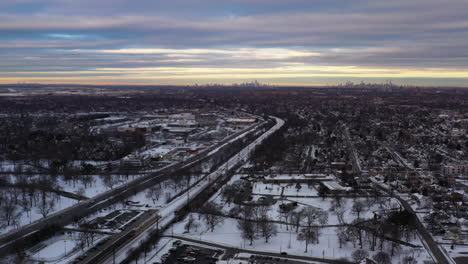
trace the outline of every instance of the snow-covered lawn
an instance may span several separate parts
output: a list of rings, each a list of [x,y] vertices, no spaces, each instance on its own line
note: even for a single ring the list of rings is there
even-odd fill
[[[96,235],[94,239],[94,243],[88,245],[84,244],[83,251],[80,244],[80,232],[67,232],[67,233],[60,235],[55,236],[43,242],[28,251],[29,258],[32,262],[30,263],[40,263],[41,260],[45,263],[56,264],[65,264],[70,263],[74,259],[85,252],[91,247],[108,236],[102,235]]]
[[[106,184],[103,178],[97,175],[90,175],[90,180],[86,185],[81,181],[66,181],[62,179],[64,178],[59,178],[58,183],[62,190],[73,193],[81,195],[90,198],[100,194],[111,189],[111,187],[114,188],[133,180],[142,176],[140,175],[131,175],[127,177],[123,175],[111,175],[112,179],[112,185]]]
[[[273,195],[277,196],[281,195],[288,196],[319,196],[317,191],[313,186],[309,187],[308,184],[302,183],[297,185],[295,184],[276,184],[268,183],[256,182],[253,187],[252,194],[265,195]],[[300,185],[300,188],[295,187]]]
[[[468,245],[463,245],[465,246],[459,245],[454,245],[453,249],[452,250],[451,245],[445,245],[444,243],[443,247],[448,253],[452,258],[461,257],[463,257],[468,258]]]
[[[77,239],[63,237],[49,244],[35,253],[32,257],[32,259],[47,262],[54,262],[59,260],[75,249],[79,243]]]
[[[318,196],[318,192],[316,188],[312,186],[309,187],[309,185],[304,183],[300,183],[302,184],[299,184],[300,188],[298,189],[295,184],[291,184],[287,185],[283,184],[282,186],[284,186],[284,190],[283,195],[286,196]]]
[[[20,227],[31,223],[35,221],[44,218],[39,208],[39,201],[37,204],[32,206],[29,211],[25,211],[21,206],[18,219],[18,227]],[[47,193],[46,201],[54,200],[54,205],[48,209],[47,215],[53,214],[53,213],[64,209],[73,205],[79,202],[76,200],[50,193]],[[5,226],[1,225],[0,228],[0,233],[7,233],[16,227],[12,225],[7,226],[5,221]],[[19,205],[16,206],[19,207]]]
[[[201,226],[197,230],[193,230],[189,233],[185,233],[184,225],[186,224],[187,218],[183,221],[175,224],[173,228],[174,235],[184,236],[199,240],[213,242],[222,245],[245,249],[250,249],[265,252],[272,252],[276,253],[283,252],[288,252],[289,255],[297,255],[317,257],[321,258],[323,257],[332,259],[345,258],[352,260],[351,256],[352,252],[359,248],[357,244],[355,249],[352,243],[345,244],[340,248],[337,236],[337,227],[322,228],[320,231],[319,243],[309,245],[308,252],[305,252],[305,242],[297,240],[297,234],[293,231],[288,231],[284,225],[276,224],[278,232],[277,236],[271,238],[267,244],[263,238],[257,238],[252,245],[247,241],[242,238],[237,226],[237,220],[230,218],[224,218],[223,223],[217,225],[213,232],[210,232],[204,222],[195,217]],[[392,263],[399,263],[401,256],[410,254],[415,256],[419,261],[419,263],[430,258],[424,248],[415,249],[410,247],[402,246],[400,254],[394,256]],[[390,243],[386,243],[383,252],[390,252]],[[418,245],[422,245],[417,237],[411,242]],[[168,230],[166,234],[170,235],[173,230]],[[372,255],[378,251],[373,252],[368,252]]]
[[[256,182],[253,186],[252,194],[265,195],[274,195],[278,196],[281,195],[282,191],[282,187],[276,184],[272,184],[266,183],[267,184],[260,182]]]
[[[288,197],[282,197],[276,196],[273,198],[277,199],[276,203],[271,206],[268,214],[271,219],[280,220],[285,220],[280,218],[280,210],[279,206],[284,203],[298,202],[298,207],[294,210],[300,210],[304,208],[311,207],[319,208],[328,213],[328,225],[336,225],[340,224],[336,211],[330,209],[336,206],[336,201],[331,198],[310,198]],[[364,207],[363,211],[360,213],[359,218],[362,220],[372,219],[374,216],[374,212],[378,213],[383,208],[395,208],[399,206],[398,200],[392,198],[388,198],[382,202],[382,205],[377,203],[370,203]],[[345,223],[350,223],[357,219],[357,214],[352,209],[353,204],[357,201],[367,204],[367,198],[341,198],[340,202],[341,206],[341,210],[344,210],[343,218]],[[223,212],[227,214],[236,206],[234,203],[229,204],[225,203],[219,192],[212,197],[211,201],[221,204]],[[262,196],[259,195],[252,195],[254,201],[255,201]]]
[[[154,200],[149,196],[148,195],[147,191],[143,191],[138,193],[135,195],[128,198],[128,200],[136,202],[139,202],[140,205],[149,206],[146,208],[158,208],[166,204],[168,198],[171,198],[183,191],[186,188],[182,188],[174,189],[170,187],[166,187],[166,188],[163,187],[160,192],[161,192],[158,199],[154,199]]]

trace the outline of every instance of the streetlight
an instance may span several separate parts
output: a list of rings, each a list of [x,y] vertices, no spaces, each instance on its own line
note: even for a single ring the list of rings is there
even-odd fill
[[[66,239],[64,240],[65,248],[65,252],[64,256],[68,255],[67,254],[66,247]]]

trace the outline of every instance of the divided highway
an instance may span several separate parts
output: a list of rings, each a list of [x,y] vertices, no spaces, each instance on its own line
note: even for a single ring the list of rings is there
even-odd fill
[[[124,260],[129,249],[138,246],[140,242],[145,240],[150,232],[158,228],[161,230],[167,229],[173,222],[176,218],[176,212],[196,197],[201,192],[208,187],[227,171],[233,168],[242,162],[247,160],[257,145],[261,143],[265,139],[284,125],[284,120],[275,117],[271,117],[276,120],[276,124],[239,152],[231,157],[228,161],[223,164],[216,170],[210,174],[193,186],[187,191],[187,195],[183,195],[174,200],[160,209],[159,214],[160,217],[156,223],[155,221],[152,225],[144,224],[145,229],[140,226],[136,228],[137,232],[126,237],[126,241],[122,244],[121,241],[111,240],[117,242],[108,244],[106,248],[111,250],[90,256],[80,263],[87,264],[101,263],[110,264],[119,263]]]
[[[63,226],[73,222],[74,221],[108,206],[133,194],[148,186],[153,182],[157,180],[162,180],[170,177],[170,174],[194,164],[207,158],[218,152],[222,147],[231,143],[240,137],[252,131],[256,130],[261,126],[267,122],[263,121],[249,127],[226,138],[217,144],[202,151],[199,154],[181,162],[171,164],[154,173],[141,177],[89,199],[76,204],[63,210],[54,213],[42,219],[0,236],[0,256],[8,254],[14,251],[15,247],[22,244],[21,242],[27,241],[29,237],[42,229],[52,225]]]

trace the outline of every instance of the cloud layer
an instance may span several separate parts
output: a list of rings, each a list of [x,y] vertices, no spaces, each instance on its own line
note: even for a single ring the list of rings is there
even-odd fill
[[[468,86],[468,13],[465,0],[360,1],[331,0],[225,0],[179,0],[165,1],[143,0],[136,1],[124,0],[1,0],[0,5],[0,83],[24,81],[58,83],[173,83],[240,82],[255,79],[270,83],[329,84],[350,80],[376,81],[395,80],[404,84],[423,84]]]

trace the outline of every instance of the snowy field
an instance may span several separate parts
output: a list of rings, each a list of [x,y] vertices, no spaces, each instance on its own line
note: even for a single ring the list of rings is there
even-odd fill
[[[312,186],[309,187],[309,185],[304,183],[300,183],[302,184],[299,184],[300,188],[298,189],[295,184],[283,185],[284,190],[283,195],[286,196],[318,196],[318,192],[316,188]]]
[[[334,198],[305,197],[280,197],[279,192],[275,189],[279,185],[273,185],[271,194],[265,187],[270,188],[271,184],[260,184],[258,190],[264,190],[268,191],[262,195],[276,195],[272,197],[276,199],[276,203],[271,206],[268,214],[270,218],[280,220],[280,210],[279,206],[282,204],[297,202],[298,205],[295,210],[297,211],[309,207],[319,208],[328,213],[328,225],[336,225],[340,224],[338,219],[337,210],[333,209],[337,206],[337,202]],[[400,206],[398,200],[393,198],[385,198],[377,202],[372,201],[371,198],[341,198],[339,202],[341,210],[344,211],[343,218],[345,223],[350,223],[358,218],[357,213],[352,210],[352,205],[358,201],[365,205],[362,212],[360,212],[359,217],[362,220],[371,219],[374,217],[374,213],[378,213],[384,209],[397,208]],[[237,205],[233,203],[226,203],[222,198],[220,190],[209,200],[219,204],[222,206],[222,210],[226,215]],[[257,201],[263,196],[256,194],[252,196],[252,200]],[[306,183],[302,189],[306,189],[311,191],[313,190],[308,188]],[[231,183],[240,177],[236,175],[238,178],[231,179],[230,183]],[[254,193],[256,192],[254,187]]]
[[[29,259],[35,263],[41,263],[41,261],[45,263],[54,264],[65,264],[69,263],[74,259],[85,252],[90,248],[101,240],[108,236],[97,234],[94,235],[93,244],[90,239],[90,244],[84,243],[83,244],[84,240],[80,240],[80,236],[83,233],[75,232],[67,232],[66,234],[60,235],[55,236],[41,243],[28,251]]]
[[[187,217],[184,221],[175,224],[173,229],[174,235],[183,236],[203,241],[213,242],[222,245],[234,247],[242,249],[257,250],[257,251],[278,253],[286,251],[290,255],[297,255],[317,257],[321,258],[323,257],[333,259],[344,258],[351,259],[352,252],[359,248],[357,244],[355,248],[352,243],[343,244],[340,249],[336,233],[337,228],[333,227],[325,228],[321,228],[319,240],[319,244],[313,244],[309,245],[308,252],[305,252],[305,242],[298,240],[295,232],[288,231],[284,225],[276,224],[278,232],[277,236],[271,238],[267,244],[263,238],[254,239],[252,246],[248,242],[242,238],[237,226],[237,220],[229,218],[225,218],[222,224],[217,225],[213,232],[210,232],[208,228],[201,219],[199,222],[202,225],[197,230],[190,233],[186,233],[184,227],[187,221]],[[409,254],[415,256],[420,263],[431,258],[427,253],[424,248],[414,248],[402,246],[400,250],[400,254],[394,256],[391,263],[399,263],[402,257]],[[390,243],[386,243],[383,251],[390,252]],[[410,242],[418,245],[422,245],[417,237]],[[378,251],[373,252],[369,252],[371,256]],[[170,230],[166,235],[170,235],[172,231]]]
[[[318,196],[318,191],[312,186],[309,187],[308,184],[303,183],[297,184],[299,185],[293,184],[277,184],[257,182],[253,186],[253,191],[252,189],[253,194],[264,195],[268,195],[281,196],[279,195],[288,196]]]
[[[468,258],[468,245],[463,245],[465,246],[459,245],[454,245],[452,250],[452,248],[451,245],[443,245],[443,247],[452,258],[462,257],[467,258]]]
[[[273,195],[277,196],[281,195],[282,191],[283,188],[280,186],[276,184],[271,184],[265,183],[267,184],[260,182],[256,182],[253,186],[252,194],[265,195]]]
[[[183,192],[187,189],[187,185],[181,186],[177,186],[173,183],[168,180],[160,184],[159,194],[151,193],[148,189],[128,198],[129,201],[137,202],[141,205],[147,208],[153,208],[157,209],[166,204],[168,200]],[[189,184],[195,183],[198,178],[192,177]]]
[[[53,213],[64,209],[73,205],[79,201],[51,193],[47,193],[47,197],[46,200],[51,202],[54,204],[48,203],[49,205],[43,207],[40,205],[40,201],[27,210],[23,207],[20,208],[18,212],[17,225],[6,225],[6,222],[0,224],[0,233],[6,233],[14,229],[31,223],[35,221],[43,218],[43,213],[47,211],[46,215],[54,214]],[[21,207],[18,204],[17,207]]]
[[[55,241],[52,241],[47,245],[35,253],[31,258],[34,260],[47,262],[51,262],[55,263],[64,258],[70,253],[77,250],[79,242],[78,239],[63,236]]]
[[[297,174],[293,173],[291,174],[274,174],[273,177],[268,177],[267,179],[289,180],[292,179],[322,179],[335,180],[335,177],[329,175],[323,174]]]
[[[127,177],[124,175],[111,175],[111,179],[107,181],[102,176],[96,175],[91,175],[86,183],[84,183],[81,181],[71,181],[73,180],[66,181],[62,179],[64,178],[59,178],[58,183],[64,192],[65,191],[77,194],[82,195],[88,198],[91,198],[111,189],[119,186],[135,179],[143,175],[130,175]]]

